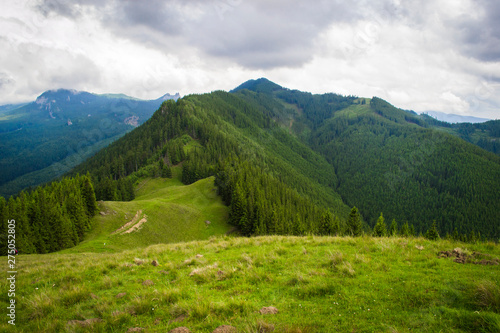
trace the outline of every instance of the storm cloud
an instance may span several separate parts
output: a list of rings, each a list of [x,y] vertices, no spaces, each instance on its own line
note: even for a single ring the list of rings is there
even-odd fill
[[[331,91],[370,97],[374,95],[387,99],[398,106],[419,111],[434,110],[498,118],[500,65],[500,4],[493,0],[438,0],[412,1],[384,0],[375,2],[366,0],[340,1],[188,0],[153,1],[116,0],[108,1],[86,0],[26,0],[9,6],[0,16],[0,47],[0,58],[5,67],[1,72],[2,89],[11,92],[3,97],[5,101],[28,95],[36,89],[52,89],[54,85],[99,91],[117,91],[152,98],[167,92],[189,93],[231,88],[250,78],[265,76],[282,85],[318,93]],[[30,55],[26,48],[40,48],[38,58]],[[89,70],[78,70],[83,66]]]

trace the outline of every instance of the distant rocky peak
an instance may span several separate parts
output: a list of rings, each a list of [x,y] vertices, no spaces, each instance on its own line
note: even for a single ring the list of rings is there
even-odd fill
[[[159,98],[159,100],[163,100],[162,101],[173,99],[176,100],[182,97],[180,95],[178,92],[173,95],[172,95],[168,93]]]

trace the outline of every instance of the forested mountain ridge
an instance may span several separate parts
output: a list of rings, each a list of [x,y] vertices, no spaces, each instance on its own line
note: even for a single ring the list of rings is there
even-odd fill
[[[129,198],[133,193],[131,184],[138,177],[168,175],[171,166],[182,162],[182,180],[186,185],[214,174],[221,198],[231,207],[230,219],[233,224],[239,226],[244,234],[264,234],[268,233],[301,234],[308,232],[319,232],[319,222],[329,207],[334,214],[327,215],[328,221],[337,232],[342,228],[349,209],[333,189],[336,179],[334,169],[320,156],[273,122],[271,116],[277,116],[266,102],[253,103],[233,94],[219,91],[211,94],[187,96],[176,103],[168,101],[143,125],[123,137],[74,170],[74,172],[90,172],[94,179],[98,199],[108,200]],[[270,106],[275,102],[269,99]]]
[[[352,206],[357,206],[371,228],[382,211],[388,221],[395,219],[399,225],[408,222],[423,234],[435,220],[441,234],[457,232],[462,234],[477,233],[498,240],[500,222],[497,213],[500,201],[500,158],[441,130],[437,130],[424,119],[414,113],[401,110],[378,98],[367,99],[333,94],[316,95],[283,88],[265,79],[250,80],[229,93],[219,91],[208,94],[187,96],[176,103],[167,102],[143,125],[116,142],[76,169],[80,173],[90,172],[94,180],[98,198],[106,200],[125,200],[133,197],[133,183],[138,177],[168,175],[170,166],[183,162],[183,183],[187,184],[215,174],[220,195],[231,208],[231,222],[241,228],[244,234],[297,234],[325,232],[321,221],[328,220],[328,233],[339,233],[348,229],[347,214]]]
[[[266,94],[299,110],[294,115],[292,130],[305,143],[324,156],[335,169],[339,183],[336,189],[348,205],[356,205],[364,215],[368,223],[373,226],[381,211],[387,220],[408,221],[414,225],[418,231],[425,232],[435,219],[442,233],[452,233],[456,229],[461,233],[478,232],[498,239],[500,220],[496,214],[500,200],[500,158],[441,130],[437,130],[424,119],[414,113],[398,109],[378,98],[368,99],[353,99],[348,107],[336,110],[331,94],[314,95],[271,85],[266,79],[246,82],[242,87],[262,94]],[[489,126],[486,122],[475,126]]]
[[[0,176],[0,195],[7,196],[18,193],[21,189],[47,182],[67,172],[106,145],[147,120],[165,99],[178,98],[178,95],[167,95],[155,100],[141,100],[123,95],[110,94],[100,95],[72,90],[60,89],[43,92],[34,102],[20,105],[6,106],[0,111],[0,168],[2,172]]]

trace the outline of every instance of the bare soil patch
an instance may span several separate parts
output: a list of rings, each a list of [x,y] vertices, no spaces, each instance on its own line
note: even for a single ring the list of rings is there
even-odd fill
[[[453,261],[457,263],[464,264],[468,263],[472,264],[487,265],[499,265],[500,261],[498,258],[494,258],[490,255],[477,252],[473,252],[472,254],[468,254],[464,252],[461,248],[456,248],[451,251],[441,251],[437,254],[439,258],[454,258]]]

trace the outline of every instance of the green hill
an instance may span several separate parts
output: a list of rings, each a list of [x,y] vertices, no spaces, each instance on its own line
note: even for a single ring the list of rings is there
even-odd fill
[[[419,238],[321,237],[294,237],[272,236],[248,238],[225,237],[208,240],[155,246],[116,253],[96,253],[25,255],[17,256],[16,305],[16,326],[8,325],[6,317],[0,324],[2,332],[167,332],[178,327],[186,327],[192,332],[212,332],[221,325],[230,325],[242,332],[498,332],[500,328],[500,265],[473,264],[498,262],[500,248],[492,243],[475,245],[444,241],[430,241]],[[9,300],[5,291],[0,298],[0,306],[5,310]],[[462,253],[459,258],[466,258],[466,264],[454,262],[453,253]],[[275,307],[279,313],[261,314],[265,307]],[[450,251],[451,257],[440,258],[439,251]],[[7,279],[1,279],[1,290],[8,290]]]
[[[95,252],[114,252],[129,249],[145,247],[154,244],[208,239],[210,237],[227,233],[231,228],[227,223],[228,209],[217,195],[213,176],[189,185],[184,185],[177,179],[169,179],[159,178],[142,180],[138,187],[138,192],[134,200],[127,202],[111,201],[99,203],[100,212],[94,219],[94,228],[78,246],[62,251],[66,253]]]

